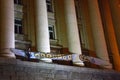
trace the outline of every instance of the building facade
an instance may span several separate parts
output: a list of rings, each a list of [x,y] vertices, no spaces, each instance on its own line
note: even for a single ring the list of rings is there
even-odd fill
[[[80,53],[81,54],[97,57],[110,63],[110,65],[107,65],[103,67],[105,68],[114,69],[118,71],[120,71],[120,52],[119,54],[120,48],[120,30],[119,32],[120,24],[119,20],[120,18],[120,1],[118,0],[64,0],[8,0],[0,0],[0,52],[0,56],[2,57],[11,58],[15,58],[15,54],[10,51],[10,48],[15,48],[23,50],[25,50],[29,47],[33,52],[56,53],[60,53],[64,54],[69,53],[74,53],[78,54],[78,57],[77,57],[71,61],[76,64],[83,65],[83,63],[79,58]]]

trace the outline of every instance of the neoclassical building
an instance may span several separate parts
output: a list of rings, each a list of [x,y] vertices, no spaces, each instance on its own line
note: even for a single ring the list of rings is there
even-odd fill
[[[82,54],[99,58],[106,61],[110,63],[110,65],[105,66],[105,68],[116,69],[114,70],[120,71],[120,37],[120,5],[120,0],[0,0],[0,57],[9,58],[14,58],[16,57],[14,53],[10,51],[10,48],[17,48],[15,49],[25,50],[29,48],[34,52],[55,53],[69,54],[74,53],[78,54],[78,57],[72,60],[73,63],[78,64],[83,64],[79,58],[79,55]]]

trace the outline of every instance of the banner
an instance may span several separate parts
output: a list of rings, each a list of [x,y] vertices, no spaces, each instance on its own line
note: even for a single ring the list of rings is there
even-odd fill
[[[52,60],[61,60],[72,61],[72,59],[77,58],[75,57],[79,56],[79,59],[84,62],[89,62],[100,66],[104,66],[111,65],[109,62],[101,59],[89,56],[87,56],[79,54],[80,55],[76,54],[60,54],[46,53],[34,52],[30,52],[29,51],[31,60],[32,58],[41,60],[47,62],[52,62]],[[25,58],[26,54],[25,51],[21,50],[13,49],[9,49],[17,55],[24,56]]]

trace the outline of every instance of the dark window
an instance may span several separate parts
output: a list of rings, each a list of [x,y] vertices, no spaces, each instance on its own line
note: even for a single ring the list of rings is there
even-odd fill
[[[15,19],[15,24],[19,24],[22,25],[22,20],[19,20]]]
[[[53,12],[52,4],[52,0],[46,0],[47,6],[47,11],[49,12]]]
[[[22,20],[20,19],[15,19],[15,33],[18,34],[23,34],[22,24]]]
[[[51,39],[55,39],[55,37],[54,26],[53,25],[49,25],[49,38]]]
[[[16,4],[20,4],[21,5],[22,4],[22,0],[14,0],[15,5]]]
[[[17,4],[17,0],[14,0],[14,3]]]
[[[21,34],[23,33],[22,30],[23,32],[22,27],[23,26],[19,26],[19,34]]]
[[[17,25],[15,25],[15,33],[17,33],[18,32]]]

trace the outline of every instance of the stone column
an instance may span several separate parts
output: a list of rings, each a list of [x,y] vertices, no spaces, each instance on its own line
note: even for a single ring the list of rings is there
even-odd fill
[[[101,59],[109,62],[109,61],[108,53],[106,44],[104,35],[103,26],[102,25],[100,13],[98,5],[98,0],[91,0],[93,1],[89,0],[88,1],[88,6],[90,17],[91,24],[93,35],[95,47],[97,57],[99,57]],[[110,63],[108,64],[107,64],[103,67],[106,68],[110,68],[111,70],[112,66]]]
[[[75,58],[75,55],[73,59],[73,64],[79,65],[82,66],[84,65],[82,61],[79,59],[79,55],[82,54],[80,42],[78,30],[78,28],[76,16],[75,7],[74,0],[64,0],[65,10],[65,17],[67,29],[68,41],[68,46],[69,50],[71,53],[75,53],[78,54]]]
[[[111,52],[113,56],[112,55],[113,59],[114,65],[115,70],[120,71],[120,60],[118,47],[115,35],[114,27],[113,24],[111,14],[109,5],[108,0],[103,0],[105,1],[101,0],[101,2],[102,6],[104,21],[105,19],[104,24],[107,24],[105,26],[107,30],[107,33],[109,41]]]
[[[36,22],[35,20],[36,24],[36,38],[37,42],[36,40],[37,48],[38,51],[47,53],[50,52],[50,45],[49,38],[48,23],[47,11],[46,4],[46,0],[35,0],[35,16]]]
[[[8,0],[10,1],[6,0],[0,0],[0,57],[13,58],[15,58],[14,52],[13,54],[10,50],[10,48],[15,48],[15,43],[14,28],[14,0]]]
[[[119,52],[120,50],[120,0],[109,0],[109,3],[111,11],[112,19],[113,23],[116,36],[116,38],[118,46]]]

